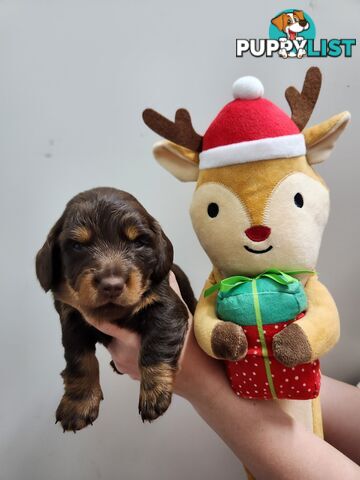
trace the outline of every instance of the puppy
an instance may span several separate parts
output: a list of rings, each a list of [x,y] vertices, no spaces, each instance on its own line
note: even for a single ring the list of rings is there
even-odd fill
[[[299,38],[298,35],[305,30],[309,29],[309,24],[304,15],[304,12],[301,10],[294,10],[288,13],[283,13],[272,19],[271,23],[275,26],[281,31],[285,33],[287,39],[293,41]],[[281,56],[284,58],[291,57],[296,57],[301,58],[306,54],[306,50],[301,47],[297,53],[293,52],[289,52],[285,49],[280,49],[279,54]]]
[[[196,305],[196,301],[187,277],[173,262],[173,247],[157,222],[131,194],[112,188],[97,188],[78,194],[68,203],[64,212],[51,230],[43,246],[36,256],[36,271],[39,282],[45,291],[52,291],[62,327],[62,341],[65,352],[66,367],[62,374],[65,392],[56,412],[56,421],[60,422],[65,432],[80,430],[93,422],[98,416],[100,402],[103,398],[99,380],[99,368],[95,353],[96,342],[107,345],[112,339],[95,328],[90,323],[107,321],[129,329],[141,335],[141,348],[139,358],[139,366],[141,375],[139,409],[143,421],[152,421],[164,413],[170,405],[176,371],[188,324],[188,314],[185,306],[169,286],[168,277],[170,269],[174,271],[183,297],[193,314]]]
[[[280,31],[284,32],[289,40],[295,40],[300,32],[309,29],[309,24],[305,18],[303,11],[299,10],[294,10],[293,12],[283,13],[276,17],[271,20],[271,23],[277,27]]]

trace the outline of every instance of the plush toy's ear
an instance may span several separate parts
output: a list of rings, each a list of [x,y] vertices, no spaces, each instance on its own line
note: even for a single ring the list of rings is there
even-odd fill
[[[57,239],[62,229],[63,221],[63,215],[55,224],[50,231],[44,244],[38,252],[36,256],[36,274],[41,286],[46,292],[51,289],[58,274],[57,269],[58,271]]]
[[[160,141],[154,145],[153,150],[154,156],[160,165],[162,166],[178,179],[185,182],[196,181],[199,173],[199,157],[198,153],[181,146],[168,141]]]
[[[305,129],[303,132],[305,139],[307,150],[306,158],[311,165],[320,163],[326,160],[330,155],[338,138],[346,127],[351,117],[349,112],[345,111],[328,119],[320,124]]]
[[[286,16],[285,14],[281,14],[271,20],[271,23],[275,26],[281,31],[283,31],[284,27],[284,16]]]
[[[186,109],[181,108],[176,111],[174,120],[173,122],[154,110],[148,108],[143,111],[143,119],[146,125],[158,134],[167,139],[154,145],[153,151],[155,158],[160,164],[177,178],[182,181],[196,181],[198,176],[199,154],[202,149],[202,143],[203,137],[196,132],[193,127],[190,114]]]

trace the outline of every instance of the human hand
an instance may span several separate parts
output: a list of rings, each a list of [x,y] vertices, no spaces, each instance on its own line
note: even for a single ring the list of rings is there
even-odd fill
[[[227,444],[234,452],[250,469],[257,478],[303,478],[311,475],[317,478],[338,478],[340,474],[345,478],[358,478],[358,467],[325,442],[314,435],[280,409],[277,403],[242,399],[234,395],[223,368],[223,363],[208,356],[199,347],[194,336],[192,326],[192,318],[189,312],[190,327],[180,360],[180,367],[176,377],[175,392],[190,401],[197,411],[208,424]],[[114,338],[108,347],[117,369],[135,379],[139,379],[138,358],[140,347],[140,337],[136,334],[112,324],[100,323],[93,325]],[[170,274],[170,285],[181,298],[175,276]],[[327,406],[324,410],[325,418],[338,416],[338,401],[333,407],[337,414],[329,415]],[[285,451],[289,444],[293,446],[286,456],[279,456],[278,451]],[[349,442],[353,450],[356,443],[354,434]],[[348,447],[347,453],[353,457],[357,456]],[[348,437],[348,430],[344,428],[344,437]],[[333,429],[339,431],[339,425]],[[322,397],[333,397],[328,394]],[[355,418],[355,412],[350,418]],[[262,448],[257,448],[261,442]]]
[[[189,328],[181,356],[179,362],[179,370],[176,376],[175,387],[175,392],[192,402],[205,400],[210,398],[218,389],[229,386],[225,376],[222,363],[211,358],[202,351],[198,345],[194,336],[192,325],[192,316],[189,311]],[[140,380],[140,374],[138,366],[138,359],[140,348],[140,335],[110,323],[101,323],[93,325],[104,333],[113,337],[113,339],[107,347],[117,370],[122,373],[129,375],[132,379]],[[181,299],[181,294],[174,274],[170,271],[169,284]]]

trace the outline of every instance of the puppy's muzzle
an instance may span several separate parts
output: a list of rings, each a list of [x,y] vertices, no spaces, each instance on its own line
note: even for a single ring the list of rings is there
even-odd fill
[[[119,298],[123,291],[127,280],[127,276],[122,270],[115,268],[105,268],[98,271],[94,276],[94,284],[96,289],[98,293],[104,300],[110,301],[115,301]]]
[[[118,298],[122,292],[124,288],[125,282],[123,278],[119,276],[108,276],[103,278],[98,281],[97,289],[102,296],[110,300],[114,300]]]

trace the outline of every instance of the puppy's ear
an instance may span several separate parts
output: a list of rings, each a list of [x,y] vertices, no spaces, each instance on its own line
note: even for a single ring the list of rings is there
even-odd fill
[[[164,279],[169,272],[173,263],[173,248],[172,244],[166,235],[165,235],[157,221],[154,221],[153,230],[156,234],[157,263],[153,272],[152,277],[153,281],[157,283]]]
[[[271,20],[271,23],[277,27],[280,31],[283,31],[285,26],[285,20],[286,14],[281,14]]]
[[[305,13],[301,10],[294,10],[293,13],[295,15],[301,20],[304,20],[305,19],[304,14]]]
[[[47,293],[52,287],[57,274],[58,264],[59,262],[57,248],[58,250],[57,239],[62,229],[64,218],[63,214],[51,229],[43,246],[38,252],[36,256],[36,274],[41,286]]]

